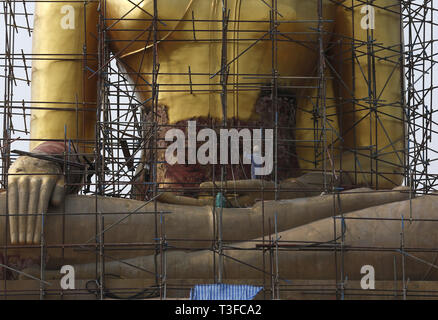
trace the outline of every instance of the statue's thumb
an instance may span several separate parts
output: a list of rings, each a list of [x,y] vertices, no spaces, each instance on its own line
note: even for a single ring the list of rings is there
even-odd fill
[[[65,194],[65,189],[64,187],[65,183],[64,178],[62,175],[57,181],[53,191],[53,194],[51,200],[51,204],[54,206],[58,206],[62,204],[64,200]]]

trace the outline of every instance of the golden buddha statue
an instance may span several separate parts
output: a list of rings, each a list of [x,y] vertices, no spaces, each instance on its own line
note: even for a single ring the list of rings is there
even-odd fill
[[[108,0],[97,2],[36,1],[33,41],[33,48],[32,87],[31,152],[58,155],[68,151],[64,141],[71,141],[76,154],[92,158],[96,132],[96,118],[99,64],[99,41],[107,41],[120,69],[129,79],[136,99],[151,119],[160,123],[159,137],[164,138],[166,126],[185,128],[187,121],[193,120],[205,127],[213,126],[278,128],[278,139],[294,140],[293,153],[279,146],[277,181],[270,176],[262,180],[248,178],[248,165],[233,176],[225,171],[226,181],[216,185],[233,188],[241,208],[227,208],[227,225],[239,239],[255,239],[263,235],[244,225],[241,214],[258,212],[256,200],[265,188],[271,217],[276,212],[292,215],[294,206],[305,205],[303,212],[320,212],[298,222],[280,221],[279,229],[293,235],[296,228],[337,214],[317,200],[327,183],[350,189],[367,187],[344,197],[351,197],[351,211],[407,199],[405,188],[391,189],[401,186],[403,178],[405,134],[404,130],[401,64],[402,55],[399,5],[387,10],[394,0],[377,0],[373,2],[373,30],[363,26],[365,16],[362,1],[298,0],[277,0],[274,7],[261,0],[227,0],[225,11],[221,0],[158,0],[156,9],[152,0]],[[59,205],[64,200],[64,178],[60,164],[36,158],[22,156],[10,167],[8,186],[10,244],[39,244],[41,229],[41,213],[47,212],[49,204]],[[163,163],[164,152],[158,152],[157,181],[164,189],[167,183],[209,190],[213,187],[212,175],[217,173],[208,166],[194,165],[182,166]],[[159,199],[162,207],[179,213],[192,212],[193,224],[199,225],[196,219],[210,215],[212,199],[185,192],[180,193],[164,192]],[[59,241],[59,235],[54,218],[48,218],[45,234]],[[147,240],[126,229],[115,237],[120,241]],[[69,234],[81,237],[79,218],[70,218]],[[137,217],[128,224],[133,228],[143,226],[150,231],[149,220]],[[187,228],[187,236],[192,239],[205,234],[200,228]],[[144,164],[138,171],[139,181],[148,181]],[[78,258],[72,253],[70,261],[86,264],[90,260]],[[201,252],[190,254],[204,260],[210,265],[207,255]],[[368,193],[383,197],[378,199],[359,195],[364,190]],[[151,109],[153,94],[157,94],[157,110]],[[99,19],[104,22],[105,30],[97,29]],[[139,186],[136,190],[139,200],[144,192]],[[172,227],[184,226],[184,218]],[[274,96],[272,81],[280,94]],[[143,164],[147,161],[147,151],[142,157]],[[183,253],[174,253],[177,261]],[[241,269],[233,269],[234,277]]]

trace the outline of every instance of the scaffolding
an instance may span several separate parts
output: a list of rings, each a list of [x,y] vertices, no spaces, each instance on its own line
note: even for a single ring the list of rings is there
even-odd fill
[[[246,34],[260,30],[246,30],[244,22],[230,17],[228,0],[215,1],[217,16],[207,21],[190,7],[182,19],[191,29],[165,27],[173,20],[160,17],[158,0],[152,0],[154,10],[145,21],[147,38],[122,40],[109,36],[113,32],[123,34],[115,20],[106,17],[107,0],[78,1],[86,8],[93,2],[99,2],[99,18],[96,37],[98,42],[97,69],[93,70],[87,64],[90,54],[85,46],[80,58],[84,63],[84,75],[97,77],[97,98],[95,112],[97,119],[95,141],[85,141],[93,147],[83,183],[69,182],[68,177],[78,169],[71,165],[73,157],[84,155],[69,151],[62,160],[67,188],[81,186],[80,194],[94,196],[97,203],[101,197],[136,199],[154,205],[153,213],[140,210],[135,214],[152,214],[155,218],[155,234],[151,243],[105,243],[105,213],[96,210],[89,213],[95,216],[96,237],[87,243],[46,244],[43,238],[40,244],[31,247],[40,254],[40,277],[36,278],[39,288],[11,289],[11,279],[17,279],[21,270],[8,260],[8,251],[29,245],[5,245],[0,249],[5,260],[0,260],[4,278],[0,287],[0,298],[5,299],[26,296],[33,298],[93,297],[98,298],[161,298],[187,296],[187,290],[197,283],[167,280],[167,255],[170,250],[196,251],[200,247],[169,246],[169,241],[187,243],[187,239],[169,239],[166,235],[166,215],[172,213],[158,210],[159,196],[166,192],[207,197],[216,200],[213,212],[215,224],[209,247],[215,259],[212,283],[224,283],[223,258],[229,258],[226,250],[234,250],[229,239],[222,238],[222,207],[217,201],[223,195],[232,195],[233,191],[220,184],[207,191],[191,181],[186,183],[164,182],[158,171],[163,163],[163,132],[172,127],[181,128],[180,124],[172,125],[163,120],[163,107],[160,103],[160,92],[174,90],[189,94],[209,93],[219,96],[222,121],[209,119],[201,127],[235,129],[254,128],[254,124],[245,124],[227,117],[229,95],[238,96],[240,91],[261,91],[271,107],[270,119],[263,124],[274,130],[274,169],[269,178],[277,186],[282,177],[281,153],[291,153],[290,165],[298,175],[298,160],[295,151],[300,141],[292,134],[284,134],[287,130],[295,132],[297,97],[290,89],[298,82],[300,90],[315,89],[313,127],[302,129],[314,132],[315,167],[307,172],[322,172],[328,176],[334,172],[331,155],[336,154],[333,130],[328,119],[335,109],[341,108],[345,101],[334,101],[327,93],[327,83],[334,78],[343,79],[330,67],[333,61],[345,59],[327,49],[335,45],[330,39],[339,35],[326,26],[336,22],[325,20],[322,10],[324,0],[315,0],[318,18],[308,32],[310,40],[301,44],[314,46],[318,56],[315,75],[296,75],[289,89],[282,81],[292,75],[282,77],[278,67],[278,46],[281,41],[297,41],[279,31],[281,24],[309,22],[297,20],[284,22],[276,0],[258,0],[270,10],[270,20],[259,23],[269,25],[267,34],[253,42],[270,42],[272,69],[270,74],[241,74],[232,65],[249,51],[242,49],[229,58],[230,47],[241,41],[247,49],[253,46],[238,33]],[[436,124],[434,104],[437,92],[435,43],[437,11],[434,0],[394,0],[392,5],[382,7],[374,0],[330,1],[352,12],[355,6],[374,6],[377,10],[400,14],[401,18],[399,46],[384,47],[373,39],[373,29],[368,30],[367,41],[341,36],[340,40],[352,47],[351,53],[347,59],[353,63],[364,55],[369,62],[368,70],[360,70],[368,85],[369,97],[350,97],[354,104],[368,110],[377,125],[380,106],[402,108],[406,140],[404,150],[391,151],[403,158],[398,164],[406,186],[411,187],[411,196],[427,195],[436,191],[438,172],[436,165]],[[38,56],[33,55],[30,45],[32,39],[35,1],[2,0],[1,61],[3,72],[0,82],[3,88],[2,108],[1,171],[0,189],[8,190],[8,168],[21,155],[35,155],[24,152],[28,149],[31,112],[35,104],[30,95],[32,63]],[[276,218],[266,222],[271,234],[254,243],[254,247],[263,257],[263,292],[264,299],[282,299],[293,293],[297,294],[345,299],[365,294],[358,289],[346,288],[348,274],[344,274],[344,237],[334,238],[331,243],[317,248],[332,251],[334,256],[333,281],[317,281],[313,283],[284,280],[279,272],[278,251],[296,251],[312,245],[306,238],[299,242],[283,241],[278,237],[277,222]],[[160,44],[173,41],[180,42],[208,41],[221,55],[209,74],[197,74],[194,66],[187,65],[187,72],[173,76],[187,79],[180,87],[160,82]],[[50,288],[45,280],[47,250],[52,248],[84,250],[95,256],[96,276],[82,287],[68,291]],[[114,261],[113,252],[137,249],[155,256],[155,282],[132,286],[133,282],[115,279],[105,272],[105,261]],[[377,91],[375,62],[384,58],[401,72],[401,101],[381,101]],[[120,61],[120,53],[112,49],[118,40],[123,47],[137,42],[148,48],[150,71],[128,69]],[[408,279],[403,278],[401,286],[366,293],[367,297],[381,298],[438,297],[435,290],[407,291]],[[230,172],[237,177],[246,177],[249,169],[240,165],[208,165],[212,182],[227,181]],[[332,195],[337,214],[333,218],[335,228],[339,219],[343,222],[348,219],[336,203],[342,190],[331,178],[324,181],[323,193]],[[375,145],[366,150],[358,148],[350,152],[364,155],[377,165],[379,154],[387,153],[388,147]],[[276,187],[260,191],[260,201],[264,203],[264,193],[274,193],[274,198],[279,199],[280,190]],[[376,184],[383,177],[376,169],[367,173]],[[181,40],[161,36],[163,32],[182,33]],[[86,101],[78,101],[73,108],[79,111]],[[0,234],[7,240],[10,231],[6,228]],[[46,108],[56,108],[56,102],[49,101]],[[198,83],[202,76],[210,79],[208,83]],[[139,99],[139,92],[148,95],[146,100]],[[151,79],[139,85],[138,78]],[[370,252],[386,248],[369,248]],[[282,118],[286,115],[290,116],[286,123]]]

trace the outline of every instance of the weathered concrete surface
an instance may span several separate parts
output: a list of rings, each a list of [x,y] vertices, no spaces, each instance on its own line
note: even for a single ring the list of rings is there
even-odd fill
[[[57,265],[61,263],[84,263],[96,261],[95,246],[86,246],[81,250],[71,248],[71,245],[85,244],[94,245],[100,221],[99,211],[104,219],[106,254],[120,259],[147,255],[153,253],[152,249],[113,251],[108,252],[112,244],[124,245],[129,244],[152,243],[155,236],[155,225],[154,204],[147,204],[139,201],[110,198],[83,196],[69,196],[66,201],[64,208],[51,208],[45,219],[45,239],[47,247],[48,265]],[[407,199],[410,195],[403,188],[392,191],[374,191],[362,188],[340,194],[339,197],[327,195],[290,200],[268,201],[263,204],[257,203],[254,207],[246,209],[223,209],[223,240],[229,242],[245,241],[263,236],[271,233],[275,214],[277,214],[279,232],[304,225],[310,222],[333,216],[341,208],[345,213],[382,204]],[[164,220],[163,231],[170,246],[180,248],[211,248],[214,232],[214,222],[213,209],[209,207],[184,206],[158,203],[157,210],[163,213]],[[39,246],[22,246],[8,247],[8,255],[21,258],[39,260],[41,250]],[[4,192],[0,197],[0,245],[4,246],[8,236],[6,232],[6,198]],[[58,248],[65,243],[64,249]],[[269,231],[269,220],[272,225]],[[161,230],[160,224],[157,231]]]
[[[358,280],[362,278],[361,269],[365,264],[375,267],[375,279],[380,280],[402,279],[402,256],[400,249],[403,238],[403,249],[409,256],[405,255],[405,276],[412,281],[431,280],[438,280],[435,263],[437,258],[438,236],[436,230],[438,222],[438,195],[434,195],[377,206],[345,214],[344,247],[342,254],[339,246],[336,255],[333,247],[334,239],[340,244],[342,237],[341,219],[336,219],[336,229],[333,218],[324,219],[279,233],[282,243],[294,243],[298,245],[293,248],[281,248],[279,252],[279,279],[306,279],[319,280],[334,279],[341,276],[341,265],[344,271],[343,276],[351,280]],[[254,250],[262,239],[254,241],[230,244],[225,250],[224,279],[263,279],[263,253],[259,250]],[[209,250],[187,252],[181,251],[167,253],[167,278],[172,279],[196,278],[205,279],[214,279],[214,254]],[[119,275],[125,278],[152,278],[153,274],[116,262],[107,262],[105,272]],[[154,262],[153,255],[126,260],[131,264],[150,271],[154,271]],[[76,266],[77,274],[87,277],[94,273],[95,264]],[[265,272],[269,272],[269,253],[267,253]]]

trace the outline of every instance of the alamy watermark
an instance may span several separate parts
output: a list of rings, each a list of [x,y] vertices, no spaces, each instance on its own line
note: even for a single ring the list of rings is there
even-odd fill
[[[364,14],[364,15],[361,20],[361,28],[365,30],[372,29],[374,30],[375,28],[375,8],[371,5],[364,5],[361,9],[361,13]]]
[[[375,288],[375,270],[373,266],[371,265],[363,265],[361,269],[361,274],[363,274],[364,275],[361,280],[360,284],[362,289],[365,290],[374,290]]]
[[[165,141],[173,143],[168,146],[165,152],[165,158],[167,163],[171,165],[178,164],[239,164],[241,158],[243,164],[252,164],[254,167],[254,174],[257,176],[263,176],[271,174],[273,167],[273,129],[252,129],[252,135],[250,130],[245,128],[240,130],[234,129],[220,129],[218,138],[216,131],[209,128],[200,129],[197,134],[196,121],[188,121],[187,140],[184,131],[174,128],[167,131],[165,137]],[[243,155],[240,154],[240,141],[242,141],[242,145]],[[197,142],[205,142],[200,146],[197,150]],[[262,146],[264,146],[264,156],[262,156]],[[218,142],[219,144],[219,158],[218,155]]]
[[[64,265],[60,270],[61,275],[62,274],[66,274],[61,278],[60,283],[60,285],[63,290],[74,290],[75,288],[75,270],[73,266],[69,265]]]
[[[75,28],[75,11],[73,6],[69,5],[63,5],[60,11],[63,16],[60,21],[61,27],[62,29],[67,30],[69,29],[74,30]]]

